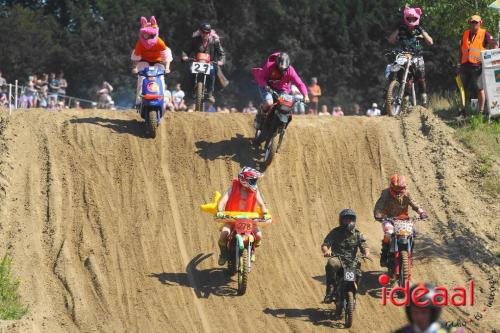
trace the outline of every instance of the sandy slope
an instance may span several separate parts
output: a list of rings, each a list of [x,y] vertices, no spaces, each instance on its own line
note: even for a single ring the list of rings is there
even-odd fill
[[[235,285],[216,264],[216,227],[208,216],[200,212],[199,204],[210,201],[214,190],[224,190],[241,165],[255,165],[248,137],[252,134],[251,119],[244,115],[168,114],[155,141],[142,136],[143,125],[134,113],[91,111],[65,111],[58,114],[32,110],[18,112],[0,127],[0,221],[1,253],[8,252],[14,259],[15,271],[21,281],[21,297],[30,307],[29,316],[17,323],[4,322],[0,327],[5,331],[62,332],[221,332],[228,328],[236,332],[321,332],[343,327],[341,322],[331,320],[331,307],[320,304],[324,289],[324,260],[318,251],[323,237],[337,222],[338,210],[350,206],[360,214],[359,225],[378,261],[380,226],[371,219],[371,209],[389,175],[395,171],[409,174],[416,199],[430,212],[431,220],[421,225],[414,278],[437,281],[448,286],[463,285],[471,276],[476,282],[476,306],[445,311],[446,319],[467,319],[484,309],[483,318],[467,325],[475,332],[488,332],[500,326],[498,299],[492,309],[485,306],[488,296],[488,278],[499,279],[494,253],[499,252],[499,202],[479,193],[474,173],[475,157],[452,139],[451,130],[425,110],[417,110],[406,120],[354,118],[332,119],[296,118],[290,126],[283,149],[261,182],[262,191],[278,222],[265,231],[264,242],[251,275],[248,293],[242,297],[235,296]],[[381,273],[377,263],[364,265],[365,275],[352,332],[387,332],[406,321],[402,309],[381,306],[377,277]]]

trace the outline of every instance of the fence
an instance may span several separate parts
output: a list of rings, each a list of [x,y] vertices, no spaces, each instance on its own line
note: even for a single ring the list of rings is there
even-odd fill
[[[14,84],[10,83],[3,87],[8,87],[7,100],[8,101],[9,115],[12,115],[12,110],[18,109],[20,105],[19,98],[22,94],[26,87],[18,85],[18,80],[15,80]],[[58,93],[56,94],[49,93],[47,98],[47,102],[50,102],[51,98],[57,96],[56,100],[62,99],[65,103],[65,105],[71,105],[75,102],[84,103],[88,104],[90,107],[95,108],[99,106],[99,102],[91,100],[76,97]],[[128,108],[113,106],[119,109],[125,110]]]

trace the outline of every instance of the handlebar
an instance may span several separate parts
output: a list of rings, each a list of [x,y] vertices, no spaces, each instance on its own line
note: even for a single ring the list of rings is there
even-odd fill
[[[271,87],[268,84],[265,89],[272,94],[273,98],[278,98],[280,94],[281,93],[275,90]],[[304,101],[304,96],[300,95],[300,97],[296,97],[296,95],[295,95],[290,92],[291,93],[287,93],[288,95],[293,96],[294,102],[299,102]]]
[[[190,62],[188,61],[195,62],[197,61],[197,59],[190,57],[189,56],[187,60],[182,60],[185,62]],[[215,64],[218,62],[216,61],[210,61],[210,64]]]
[[[422,221],[426,220],[428,218],[412,217],[411,217],[407,219],[402,219],[390,218],[384,217],[386,218],[376,219],[379,223],[389,222],[394,223],[394,222],[399,220],[402,221],[411,221],[415,223],[415,222]]]
[[[272,219],[266,219],[268,220],[259,217],[259,218],[240,217],[236,216],[225,216],[221,218],[214,217],[216,218],[214,219],[216,223],[233,223],[233,224],[243,220],[248,221],[249,221],[254,225],[261,227],[267,226],[271,224],[272,224]]]
[[[325,258],[338,257],[341,259],[344,259],[348,257],[347,255],[342,255],[333,253],[330,255],[324,255]],[[356,259],[360,260],[358,259],[368,260],[372,262],[373,262],[373,259],[364,255],[359,255],[361,256],[356,256],[355,260]]]

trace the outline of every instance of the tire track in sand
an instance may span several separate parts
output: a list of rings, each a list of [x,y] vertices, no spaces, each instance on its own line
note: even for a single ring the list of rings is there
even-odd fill
[[[181,215],[178,209],[179,205],[174,194],[174,187],[170,179],[171,176],[165,156],[168,156],[168,145],[162,146],[165,150],[161,152],[160,158],[161,168],[163,175],[164,182],[167,188],[168,203],[174,224],[175,232],[178,243],[179,252],[180,252],[184,268],[188,265],[190,261],[187,251],[186,245],[182,235]],[[199,315],[203,328],[203,332],[212,332],[211,328],[202,305],[196,295],[195,290],[197,288],[195,280],[190,271],[186,271],[187,276],[190,284],[193,288],[191,290],[193,297],[195,308]]]

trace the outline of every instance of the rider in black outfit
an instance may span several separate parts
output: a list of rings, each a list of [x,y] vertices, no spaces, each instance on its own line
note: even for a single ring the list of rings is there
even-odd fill
[[[218,67],[223,65],[225,62],[225,52],[220,42],[220,38],[207,22],[203,22],[200,26],[198,30],[193,33],[190,49],[186,52],[183,51],[182,56],[182,61],[187,61],[191,58],[195,58],[197,53],[206,53],[210,55],[210,59],[214,62],[212,71],[210,73],[209,97],[210,99],[213,95],[215,84],[215,78],[217,75]]]

